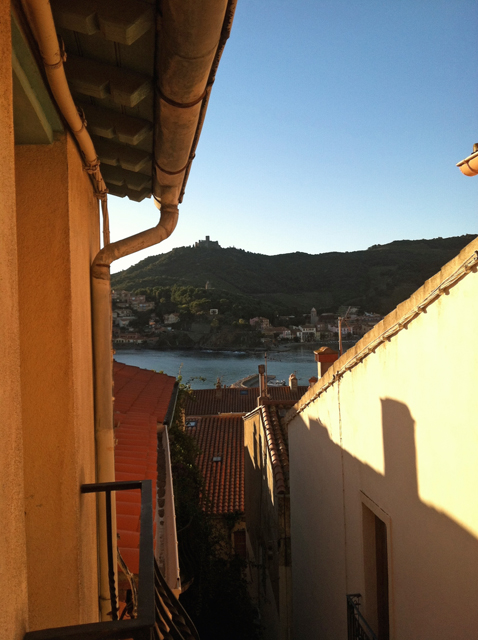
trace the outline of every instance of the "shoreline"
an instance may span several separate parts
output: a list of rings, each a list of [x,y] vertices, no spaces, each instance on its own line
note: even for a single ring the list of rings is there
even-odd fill
[[[188,346],[163,347],[159,348],[149,345],[142,345],[124,344],[112,345],[115,351],[131,350],[140,351],[156,351],[159,353],[164,352],[187,351],[202,353],[226,353],[226,352],[239,354],[277,352],[277,353],[293,351],[303,347],[308,347],[315,351],[323,346],[338,345],[338,341],[334,340],[331,341],[307,342],[265,347],[259,347],[249,348],[240,346],[236,347],[232,346],[228,348],[207,348]],[[343,340],[343,345],[348,347],[344,351],[357,343],[359,339],[355,340]]]

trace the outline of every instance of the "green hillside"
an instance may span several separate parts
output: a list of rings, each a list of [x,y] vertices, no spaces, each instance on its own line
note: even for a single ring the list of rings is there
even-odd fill
[[[165,254],[149,257],[126,270],[112,276],[112,287],[131,291],[176,285],[203,288],[208,280],[214,290],[222,290],[267,303],[282,313],[307,312],[313,305],[319,311],[335,311],[341,305],[358,306],[365,310],[386,314],[410,295],[476,236],[470,234],[457,237],[410,241],[397,241],[384,245],[375,245],[364,251],[312,255],[298,252],[273,256],[252,253],[233,248],[182,247]]]

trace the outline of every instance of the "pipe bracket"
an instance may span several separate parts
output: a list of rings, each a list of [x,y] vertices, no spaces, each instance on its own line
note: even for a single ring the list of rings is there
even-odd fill
[[[161,92],[161,90],[158,86],[158,93],[161,100],[162,100],[171,106],[184,109],[191,108],[195,106],[201,102],[205,97],[209,88],[206,85],[206,88],[199,98],[189,103],[183,103],[177,102],[171,99]]]

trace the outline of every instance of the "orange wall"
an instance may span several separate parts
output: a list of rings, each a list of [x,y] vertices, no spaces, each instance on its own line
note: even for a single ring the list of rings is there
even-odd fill
[[[80,484],[95,481],[90,290],[90,264],[98,248],[98,205],[76,148],[70,137],[66,135],[50,146],[22,146],[16,148],[18,261],[21,347],[22,406],[25,470],[24,474],[30,630],[95,620],[97,615],[96,558],[96,517],[94,496],[80,496]]]
[[[10,16],[10,2],[0,0],[0,112],[0,153],[2,160],[2,169],[0,177],[0,324],[2,335],[0,342],[0,405],[2,413],[0,424],[0,468],[1,472],[0,495],[0,510],[2,524],[0,528],[0,610],[0,636],[12,640],[20,640],[26,630],[28,610],[23,495],[23,464],[20,393],[20,366],[17,283],[17,263],[14,161]]]

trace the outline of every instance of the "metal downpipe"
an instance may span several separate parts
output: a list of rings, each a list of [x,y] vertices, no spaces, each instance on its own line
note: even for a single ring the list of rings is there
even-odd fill
[[[91,272],[93,321],[94,384],[95,408],[95,428],[97,475],[97,482],[110,482],[115,480],[114,447],[115,447],[113,405],[113,353],[111,341],[112,323],[110,274],[110,266],[113,261],[159,243],[169,237],[176,227],[178,219],[178,205],[162,205],[160,221],[157,226],[104,247],[97,255],[93,263]],[[106,521],[105,510],[100,503],[98,522],[100,566],[100,606],[102,619],[109,619],[110,601],[107,567]],[[116,523],[115,504],[113,500],[113,523]],[[116,526],[112,537],[116,540]]]

